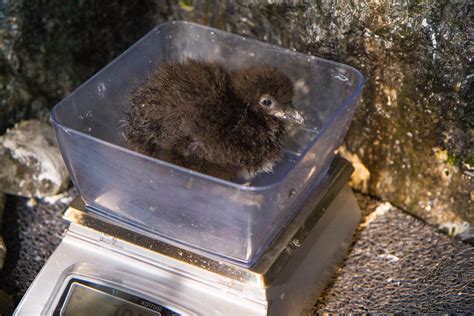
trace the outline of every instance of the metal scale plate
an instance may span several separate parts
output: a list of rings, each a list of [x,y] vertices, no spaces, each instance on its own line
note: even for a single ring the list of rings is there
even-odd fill
[[[64,212],[63,217],[71,223],[62,241],[36,278],[15,311],[15,315],[92,315],[98,313],[102,315],[174,315],[179,314],[234,315],[291,315],[310,310],[344,256],[352,240],[352,236],[360,218],[360,211],[352,191],[346,186],[353,169],[349,163],[340,157],[336,157],[321,184],[326,189],[308,197],[302,209],[266,251],[258,262],[248,269],[211,257],[197,254],[182,247],[158,240],[143,232],[138,232],[87,211],[79,197]]]

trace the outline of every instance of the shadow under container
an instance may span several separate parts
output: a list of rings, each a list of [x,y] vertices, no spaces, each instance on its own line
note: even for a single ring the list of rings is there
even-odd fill
[[[323,189],[318,184],[324,176],[350,124],[365,80],[360,72],[349,66],[293,51],[241,36],[187,22],[169,22],[158,26],[55,106],[52,119],[62,154],[73,182],[90,211],[123,223],[131,229],[196,252],[248,267],[255,263],[265,249],[301,207],[309,193]],[[293,103],[305,118],[305,127],[290,129],[284,145],[284,159],[275,166],[274,172],[258,175],[249,187],[238,181],[231,182],[203,174],[132,151],[124,140],[122,128],[125,108],[130,106],[129,95],[161,62],[194,58],[221,62],[230,69],[264,63],[273,65],[288,75],[294,83],[295,95]]]

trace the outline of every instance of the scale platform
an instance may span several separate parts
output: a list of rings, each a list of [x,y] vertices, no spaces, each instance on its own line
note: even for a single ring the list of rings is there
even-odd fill
[[[88,211],[79,197],[63,212],[63,217],[71,223],[62,241],[33,282],[15,311],[15,315],[213,315],[296,315],[310,311],[337,267],[345,256],[360,218],[360,211],[354,196],[347,183],[353,169],[348,161],[336,156],[326,176],[319,185],[324,186],[324,190],[316,190],[308,196],[302,208],[266,250],[257,262],[249,268],[243,267],[216,257],[198,254],[183,246],[157,239],[152,234],[130,227]]]

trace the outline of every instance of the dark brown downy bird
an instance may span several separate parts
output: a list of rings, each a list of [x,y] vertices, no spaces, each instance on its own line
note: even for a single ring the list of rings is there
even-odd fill
[[[132,105],[126,110],[125,138],[132,149],[144,154],[197,171],[228,180],[240,177],[249,179],[261,172],[270,172],[274,163],[282,158],[282,143],[288,121],[303,124],[303,117],[292,107],[293,85],[290,79],[275,67],[268,65],[255,66],[230,72],[217,62],[208,62],[189,59],[182,62],[169,62],[163,64],[155,71],[132,93],[131,100]]]

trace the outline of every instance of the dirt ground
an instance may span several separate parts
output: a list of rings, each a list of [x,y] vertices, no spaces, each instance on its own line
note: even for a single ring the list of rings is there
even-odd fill
[[[474,309],[474,247],[454,239],[440,232],[434,227],[398,209],[362,194],[356,194],[363,216],[351,250],[345,262],[317,302],[313,312],[347,313],[472,313]]]

